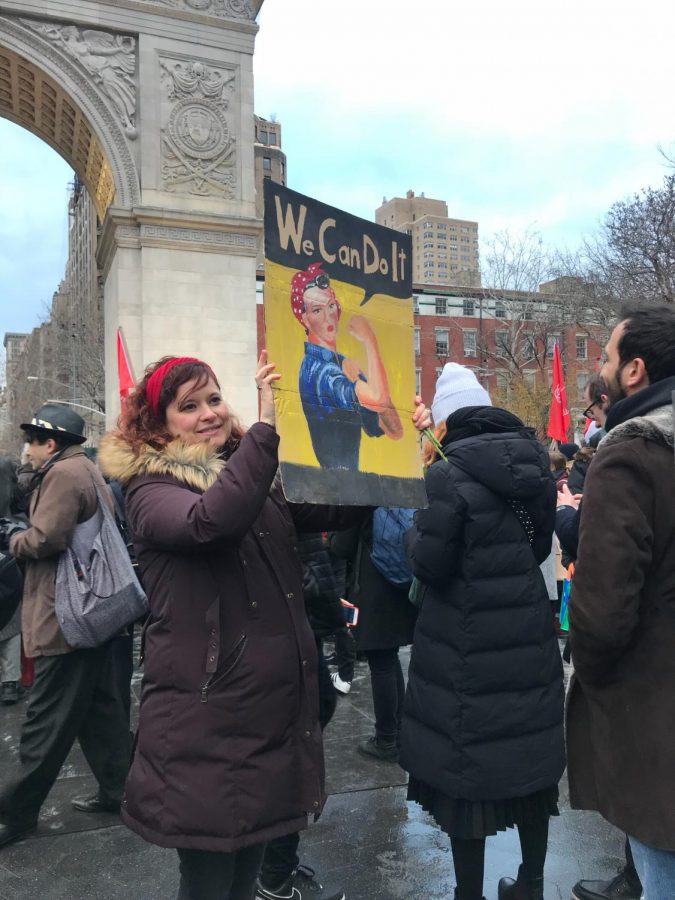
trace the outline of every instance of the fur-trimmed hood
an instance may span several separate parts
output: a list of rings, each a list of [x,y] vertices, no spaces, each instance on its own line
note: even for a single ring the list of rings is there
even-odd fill
[[[100,443],[98,451],[98,462],[103,474],[125,485],[133,478],[142,475],[153,475],[170,476],[201,492],[206,490],[215,483],[219,474],[225,465],[225,461],[219,457],[216,450],[207,444],[188,444],[180,440],[174,440],[160,449],[156,449],[146,444],[136,454],[125,439],[117,431],[104,436]]]
[[[674,448],[673,405],[666,405],[655,408],[644,415],[629,419],[614,427],[603,439],[600,445],[603,449],[609,445],[635,437],[639,437]]]

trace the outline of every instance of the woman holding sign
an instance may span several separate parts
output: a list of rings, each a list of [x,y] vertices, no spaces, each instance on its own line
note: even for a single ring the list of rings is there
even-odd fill
[[[367,359],[367,371],[336,350],[341,307],[328,277],[318,262],[310,265],[306,271],[296,272],[291,283],[291,305],[293,313],[306,332],[305,353],[299,373],[299,390],[314,452],[320,465],[325,468],[358,469],[361,431],[372,437],[387,436],[397,441],[404,435],[401,421],[392,403],[387,376],[376,337],[371,325],[364,316],[353,316],[348,327],[349,333],[364,345]]]
[[[120,814],[127,825],[151,843],[178,849],[181,874],[180,900],[251,900],[265,843],[306,827],[309,813],[320,813],[324,803],[322,740],[318,722],[317,648],[304,609],[302,569],[295,532],[341,528],[360,521],[363,510],[286,503],[277,479],[278,451],[272,384],[280,377],[262,353],[255,378],[260,398],[260,420],[245,432],[223,398],[213,370],[199,359],[167,357],[149,366],[134,394],[125,403],[117,432],[104,438],[98,455],[102,469],[125,486],[127,516],[151,610],[145,634],[145,667],[137,743]]]

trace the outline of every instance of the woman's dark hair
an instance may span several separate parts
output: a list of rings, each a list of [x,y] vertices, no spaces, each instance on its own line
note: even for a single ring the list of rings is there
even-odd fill
[[[623,310],[621,315],[625,325],[618,346],[620,365],[624,366],[637,357],[644,361],[647,376],[651,384],[669,377],[675,376],[675,307],[661,305],[635,308]]]
[[[147,384],[154,371],[172,359],[174,356],[165,356],[156,362],[149,364],[146,368],[142,379],[137,385],[134,393],[124,400],[118,423],[120,433],[136,452],[144,443],[159,448],[175,439],[168,431],[166,425],[166,408],[176,396],[180,387],[194,379],[196,388],[202,388],[212,376],[212,371],[205,363],[198,361],[178,363],[169,370],[164,378],[159,399],[159,408],[156,415],[153,411],[147,398]],[[245,431],[235,416],[230,412],[232,427],[228,445],[237,445]],[[219,391],[221,386],[216,382]]]

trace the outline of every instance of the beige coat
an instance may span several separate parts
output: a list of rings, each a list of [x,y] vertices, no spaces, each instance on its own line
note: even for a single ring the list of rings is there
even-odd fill
[[[26,657],[36,657],[61,655],[71,651],[59,627],[55,613],[55,581],[58,558],[69,542],[77,524],[90,518],[96,510],[96,495],[94,480],[108,497],[112,508],[112,496],[98,469],[86,456],[80,445],[71,445],[50,460],[42,469],[32,497],[30,509],[30,528],[12,538],[9,551],[17,558],[25,561],[25,577],[22,610],[22,632]]]

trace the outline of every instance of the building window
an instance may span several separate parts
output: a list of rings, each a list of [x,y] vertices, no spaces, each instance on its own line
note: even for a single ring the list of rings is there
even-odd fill
[[[447,250],[447,244],[443,243],[438,243],[438,245],[437,245],[439,250]]]
[[[271,170],[271,158],[267,157],[263,157],[263,169],[267,171]]]
[[[259,142],[263,144],[267,145],[268,141],[268,135],[267,131],[263,130],[259,130]]]
[[[547,335],[547,346],[546,355],[547,359],[553,359],[554,353],[554,348],[556,344],[559,340],[559,335]]]
[[[434,245],[433,242],[427,242],[423,244],[424,249],[433,249]]]
[[[502,394],[506,394],[508,387],[508,379],[506,373],[502,372],[495,372],[495,378],[497,391]]]
[[[419,355],[420,353],[420,349],[421,345],[420,340],[420,329],[415,327],[414,334],[414,349],[416,354]]]
[[[534,388],[536,381],[536,371],[527,370],[523,372],[523,377],[526,385],[530,388]]]
[[[435,370],[437,380],[440,377],[443,372],[443,367],[437,367]]]
[[[475,314],[475,301],[470,298],[463,298],[463,316],[468,317],[473,317]]]
[[[587,336],[583,335],[576,335],[576,353],[577,359],[582,360],[586,360],[588,352],[587,340]]]
[[[463,330],[463,351],[465,357],[476,357],[476,330]]]
[[[413,300],[413,314],[418,315],[420,311],[419,306],[419,297],[414,295]]]
[[[428,231],[423,233],[423,237],[426,238],[433,238],[433,236],[434,236],[432,231]]]
[[[497,356],[501,357],[505,357],[508,355],[507,351],[508,345],[508,332],[504,330],[495,330],[495,351]]]
[[[269,132],[268,137],[268,142],[270,146],[276,146],[277,144],[277,140],[276,133],[274,132]]]
[[[443,297],[435,297],[435,315],[447,315],[447,299]]]
[[[506,318],[506,308],[504,302],[500,300],[495,300],[495,318]]]
[[[449,334],[448,330],[436,330],[436,335],[435,352],[438,357],[447,357],[449,350]]]
[[[446,224],[442,223],[437,223],[437,229],[440,230],[446,230],[447,226]]]
[[[422,391],[421,390],[421,377],[422,373],[420,368],[416,368],[415,372],[416,392],[417,395],[421,395]]]
[[[577,375],[577,391],[579,396],[583,395],[589,377],[587,373],[579,372]]]
[[[522,355],[524,360],[529,361],[536,357],[534,339],[531,335],[525,335],[522,339]]]

